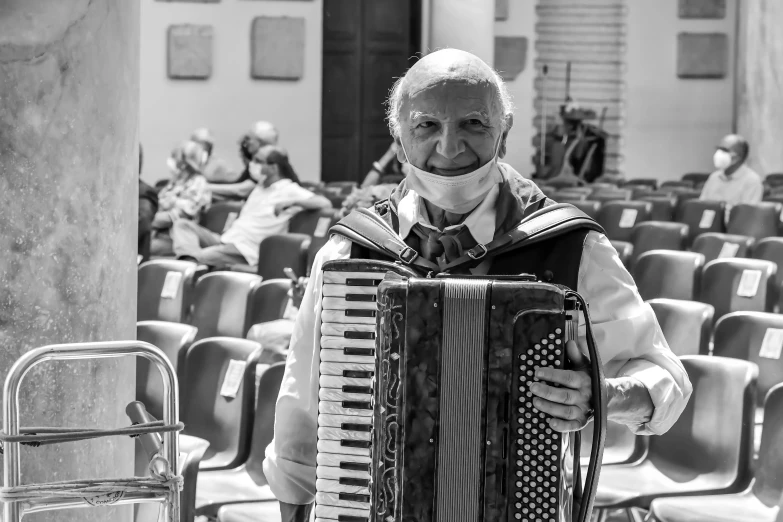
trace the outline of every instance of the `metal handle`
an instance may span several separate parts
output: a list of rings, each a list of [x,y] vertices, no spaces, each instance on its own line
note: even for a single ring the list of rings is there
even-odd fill
[[[162,375],[164,398],[163,420],[166,425],[178,424],[178,387],[176,373],[171,363],[162,351],[149,343],[137,341],[117,341],[52,345],[33,349],[17,360],[10,370],[4,384],[3,411],[3,430],[8,435],[19,435],[19,393],[22,381],[29,371],[40,363],[51,361],[111,358],[128,356],[143,357],[155,364]],[[4,522],[20,522],[22,516],[26,513],[90,506],[86,501],[56,497],[28,503],[23,512],[20,503],[13,502],[4,504]],[[5,444],[4,473],[4,486],[9,487],[21,486],[19,442],[9,442]],[[149,493],[126,493],[122,499],[114,504],[130,504],[144,502],[164,502],[164,520],[168,520],[171,510],[179,511],[180,494],[168,494],[165,498]],[[163,455],[169,462],[172,470],[177,471],[178,441],[176,432],[163,433]]]

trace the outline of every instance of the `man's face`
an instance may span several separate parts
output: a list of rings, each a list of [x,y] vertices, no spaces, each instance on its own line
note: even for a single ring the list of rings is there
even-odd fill
[[[735,135],[728,135],[722,139],[717,149],[727,152],[731,155],[731,164],[733,165],[737,163],[741,158],[741,152],[740,150],[741,146],[740,142]]]
[[[398,159],[405,163],[405,153],[413,165],[427,172],[448,177],[466,174],[489,162],[499,148],[502,157],[506,133],[503,129],[503,118],[495,87],[486,82],[472,82],[448,79],[418,88],[412,86],[403,100],[400,110],[401,131],[397,143],[401,146],[398,151]]]

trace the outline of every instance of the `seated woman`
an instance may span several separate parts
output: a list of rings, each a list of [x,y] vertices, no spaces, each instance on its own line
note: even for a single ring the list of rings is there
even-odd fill
[[[302,187],[285,151],[278,146],[268,145],[256,151],[249,163],[248,170],[250,176],[256,184],[236,219],[222,235],[211,231],[191,221],[177,220],[172,228],[173,248],[178,258],[192,260],[214,267],[224,267],[236,264],[258,265],[260,242],[268,236],[286,233],[292,216],[302,210],[313,210],[331,207],[331,203],[327,198],[317,195]]]
[[[200,216],[210,205],[211,197],[207,181],[202,172],[207,156],[206,151],[196,142],[188,141],[173,151],[172,156],[167,162],[172,173],[172,177],[163,189],[158,193],[159,207],[152,224],[153,232],[151,254],[155,256],[173,255],[172,241],[170,230],[174,223],[180,220],[197,221]]]

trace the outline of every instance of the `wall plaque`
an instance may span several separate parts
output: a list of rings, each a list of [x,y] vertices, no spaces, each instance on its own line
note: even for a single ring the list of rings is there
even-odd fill
[[[173,79],[206,79],[210,77],[212,72],[212,54],[213,28],[209,25],[171,25],[168,30],[168,53],[167,58],[168,76]]]
[[[509,0],[495,0],[495,20],[507,20],[509,17]]]
[[[513,80],[524,70],[526,63],[528,40],[526,37],[495,37],[494,62],[494,67],[500,74],[504,80]]]
[[[723,19],[726,15],[726,0],[679,0],[679,18],[684,19]]]
[[[677,74],[679,78],[696,79],[713,79],[726,77],[728,69],[728,36],[724,33],[679,33],[677,45]]]
[[[305,19],[301,17],[271,17],[261,16],[254,19],[252,23],[251,38],[251,77],[257,79],[298,80],[304,75]]]

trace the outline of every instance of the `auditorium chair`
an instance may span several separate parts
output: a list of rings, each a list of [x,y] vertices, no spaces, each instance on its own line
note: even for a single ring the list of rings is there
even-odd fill
[[[771,173],[767,174],[764,180],[764,183],[771,187],[783,186],[783,173]]]
[[[220,508],[218,514],[217,522],[282,522],[279,503],[276,501],[231,505]]]
[[[767,237],[772,237],[778,235],[780,226],[780,218],[783,205],[779,203],[770,201],[751,204],[740,204],[732,207],[726,233],[752,237],[757,240]]]
[[[589,195],[589,193],[571,191],[567,189],[562,190],[558,191],[551,195],[550,198],[559,203],[564,202],[581,201],[586,200]]]
[[[647,449],[647,437],[634,435],[625,425],[608,421],[606,428],[606,434],[603,458],[601,463],[602,467],[636,462],[643,457]],[[580,461],[583,466],[588,465],[591,451],[594,424],[590,422],[581,432]]]
[[[312,237],[319,233],[327,232],[332,221],[339,211],[336,209],[333,208],[329,209],[307,210],[301,211],[293,216],[289,224],[288,233],[305,234]]]
[[[618,256],[622,263],[626,268],[629,268],[631,259],[633,252],[633,247],[632,243],[626,241],[610,240],[611,245],[614,247],[618,254]]]
[[[776,275],[776,284],[779,294],[778,311],[783,310],[780,300],[783,300],[783,292],[780,290],[783,289],[783,238],[779,237],[771,237],[762,239],[754,244],[749,257],[756,259],[762,259],[776,263],[778,267],[778,271]]]
[[[772,194],[766,195],[763,199],[763,201],[775,202],[783,204],[783,194],[778,193],[776,194]],[[779,190],[783,187],[779,187],[778,190]]]
[[[200,221],[200,225],[218,234],[223,234],[238,216],[244,203],[243,201],[220,201],[212,204],[208,210],[202,214]]]
[[[758,390],[760,400],[773,387],[783,382],[783,359],[781,359],[781,349],[783,345],[783,332],[779,333],[775,330],[783,329],[783,315],[759,312],[747,312],[743,311],[728,314],[719,319],[715,327],[713,338],[713,355],[718,356],[736,358],[754,363],[759,366]],[[763,419],[756,417],[757,423]],[[760,408],[756,413],[761,413]]]
[[[761,433],[760,449],[752,486],[741,492],[731,494],[657,499],[650,503],[649,522],[775,522],[777,507],[783,492],[783,416],[783,385],[778,385],[771,389],[764,400],[764,423]]]
[[[280,362],[269,367],[261,374],[258,387],[256,411],[252,430],[252,438],[250,442],[250,451],[246,462],[238,467],[226,470],[204,471],[200,474],[196,498],[196,515],[214,517],[223,505],[275,500],[264,475],[262,466],[266,449],[273,439],[276,403],[285,368],[285,362]]]
[[[748,487],[752,454],[753,421],[758,369],[755,364],[730,358],[701,356],[680,357],[693,386],[693,392],[682,414],[671,428],[663,435],[649,437],[648,450],[644,457],[635,463],[603,467],[601,471],[594,507],[598,520],[603,521],[609,511],[614,509],[649,508],[650,502],[656,498],[737,493]]]
[[[606,232],[607,237],[610,239],[624,241],[631,241],[633,228],[639,223],[649,220],[652,207],[651,202],[635,201],[605,201],[599,211],[596,219]]]
[[[693,189],[693,183],[689,181],[681,181],[669,180],[662,182],[658,189],[660,191],[666,190],[672,188],[680,188]]]
[[[272,279],[264,280],[249,297],[248,323],[251,326],[259,323],[282,319],[289,300],[288,293],[291,288],[292,283],[291,279],[285,278]]]
[[[672,221],[674,218],[674,211],[676,198],[666,195],[661,195],[657,193],[650,193],[639,197],[638,200],[652,202],[651,220],[656,221]]]
[[[658,185],[658,180],[653,178],[633,178],[635,179],[630,179],[622,183],[622,188],[634,188],[638,186],[647,187],[652,189],[656,189]]]
[[[631,190],[621,189],[595,189],[589,197],[590,200],[598,201],[604,203],[611,201],[624,201],[631,200],[633,194]]]
[[[775,284],[777,266],[769,261],[750,259],[717,259],[706,264],[703,270],[699,292],[697,301],[714,305],[716,321],[728,313],[742,311],[772,312],[777,298],[777,291]]]
[[[725,232],[725,203],[717,201],[704,201],[696,199],[690,199],[677,204],[675,211],[675,221],[687,224],[689,227],[689,235],[686,246],[690,246],[696,237],[704,233],[721,233]]]
[[[695,186],[699,184],[704,184],[710,176],[710,173],[687,173],[682,176],[681,180],[683,181],[693,183],[691,184]]]
[[[693,300],[698,294],[702,271],[704,264],[704,255],[694,252],[663,250],[650,250],[637,258],[633,266],[633,276],[642,299],[666,298],[684,300]]]
[[[586,200],[572,200],[554,200],[559,203],[561,202],[570,204],[574,206],[586,214],[595,220],[601,207],[601,203],[596,201]]]
[[[747,257],[755,241],[752,237],[713,232],[701,234],[697,236],[692,245],[690,250],[703,254],[707,263],[716,259],[723,258],[743,258]]]
[[[249,449],[249,439],[255,411],[255,386],[256,368],[261,352],[261,345],[252,341],[227,337],[215,337],[195,342],[188,350],[185,359],[184,379],[181,384],[182,394],[181,420],[186,425],[183,434],[207,440],[210,445],[200,465],[201,470],[233,469],[245,462]]]
[[[253,274],[225,271],[216,271],[208,274],[199,279],[195,286],[195,294],[190,323],[198,328],[197,340],[222,336],[244,338],[251,324],[249,322],[249,314],[251,297],[262,281],[260,277]]]
[[[631,240],[633,247],[632,265],[639,256],[651,250],[683,250],[688,234],[688,226],[682,223],[675,222],[653,221],[647,221],[638,224],[633,228]]]
[[[189,308],[192,302],[194,290],[193,286],[198,266],[194,262],[169,259],[156,259],[141,264],[138,269],[137,304],[137,321],[158,320],[176,322],[185,322],[188,317]]]
[[[576,195],[578,199],[584,199],[588,196],[594,192],[595,188],[588,186],[582,187],[568,187],[562,188],[557,191],[557,194],[564,195]],[[585,196],[581,198],[578,196]]]
[[[187,350],[194,341],[197,334],[197,328],[187,324],[159,321],[142,321],[137,323],[137,340],[149,343],[159,348],[167,357],[172,364],[180,381],[182,380],[183,364]],[[136,399],[144,404],[148,413],[158,419],[163,419],[163,382],[159,371],[146,358],[136,357]]]
[[[568,187],[575,187],[579,186],[579,182],[574,179],[548,179],[546,180],[542,180],[541,184],[547,187],[552,189],[559,190]]]
[[[291,268],[297,273],[306,268],[307,255],[312,238],[308,235],[296,233],[282,233],[268,236],[261,240],[259,246],[258,265],[235,264],[228,267],[229,271],[260,275],[264,279],[285,277],[284,268]]]
[[[689,355],[709,355],[712,329],[714,322],[714,306],[699,302],[675,299],[657,298],[646,301],[653,310],[667,342],[673,353],[678,356]]]

